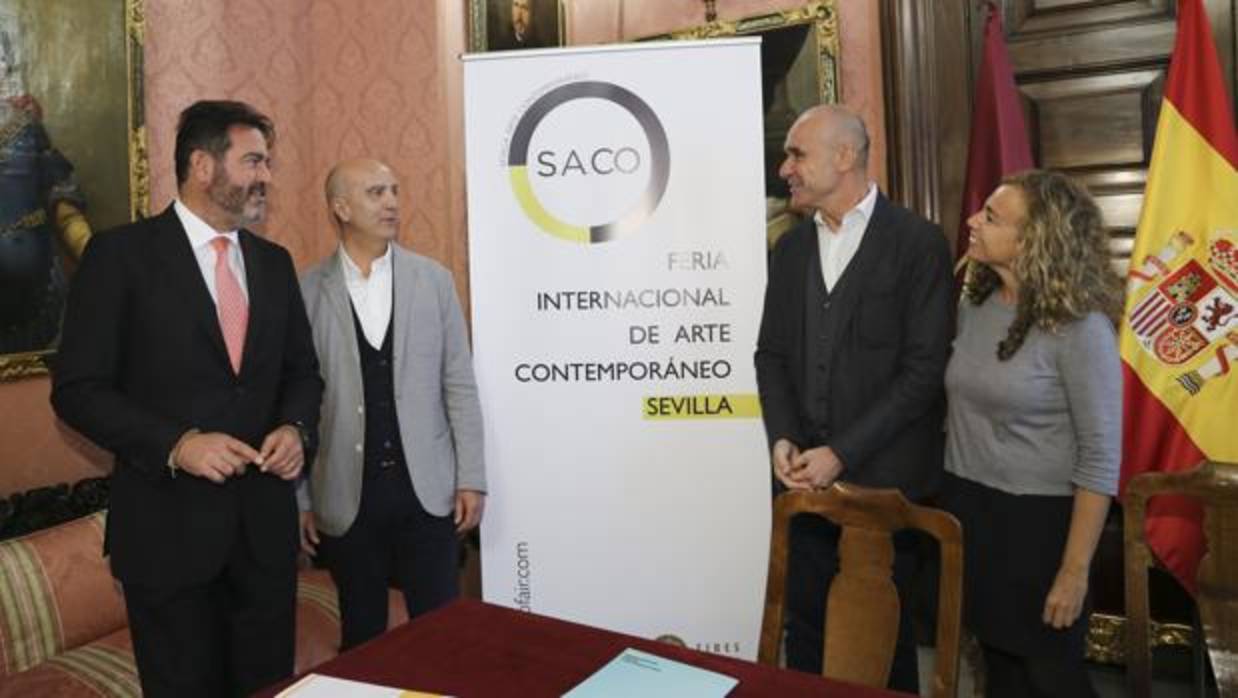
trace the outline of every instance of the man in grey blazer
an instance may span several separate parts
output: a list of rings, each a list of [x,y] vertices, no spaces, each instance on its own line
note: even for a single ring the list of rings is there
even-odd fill
[[[302,288],[325,383],[318,455],[297,493],[302,514],[302,547],[308,552],[321,551],[339,591],[344,650],[369,639],[387,629],[387,581],[397,579],[411,617],[440,606],[457,595],[458,534],[478,526],[483,513],[485,488],[482,419],[464,320],[450,272],[437,263],[395,244],[400,222],[397,180],[389,167],[375,160],[361,159],[339,163],[326,178],[326,201],[342,241],[337,251],[302,277]]]

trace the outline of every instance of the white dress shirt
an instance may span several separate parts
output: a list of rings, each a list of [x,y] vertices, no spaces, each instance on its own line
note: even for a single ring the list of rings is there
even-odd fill
[[[230,239],[228,264],[237,280],[246,299],[248,302],[248,291],[243,254],[240,249],[237,230],[222,232],[217,231],[178,200],[174,200],[173,208],[187,235],[200,270],[212,300],[218,305],[215,277],[216,251],[211,241],[220,234]]]
[[[877,190],[875,183],[870,182],[867,192],[857,205],[844,215],[837,230],[831,228],[819,211],[813,216],[817,228],[821,269],[826,288],[831,292],[857,251],[875,205]]]
[[[353,261],[341,245],[338,252],[343,270],[347,289],[367,342],[375,349],[381,349],[391,319],[393,296],[392,250],[389,244],[384,254],[371,263],[369,276],[364,276],[359,268]]]

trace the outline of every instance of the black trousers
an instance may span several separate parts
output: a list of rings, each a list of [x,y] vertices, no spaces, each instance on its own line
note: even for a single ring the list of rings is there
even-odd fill
[[[367,464],[358,518],[344,535],[337,537],[321,535],[320,551],[338,590],[342,628],[341,649],[345,650],[382,634],[388,626],[388,587],[393,580],[402,592],[410,618],[442,606],[458,596],[458,567],[459,545],[452,516],[439,517],[426,512],[415,494],[406,468],[401,460],[384,469]]]
[[[786,586],[786,663],[789,668],[816,674],[823,672],[824,630],[828,589],[839,568],[838,545],[841,529],[836,525],[818,516],[800,515],[791,520]],[[918,541],[911,532],[900,532],[893,536],[895,549],[894,580],[900,599],[900,626],[888,686],[893,689],[919,694],[918,665],[911,607],[913,580],[917,564]]]
[[[1090,681],[1083,657],[1027,657],[1011,654],[982,643],[985,666],[986,696],[998,698],[1092,698],[1097,695]]]
[[[221,696],[245,696],[292,675],[295,649],[295,602],[296,586],[295,549],[288,550],[288,560],[269,561],[256,560],[241,531],[232,554],[220,577],[200,585],[180,588],[158,588],[122,583],[140,682],[145,698],[215,698]]]

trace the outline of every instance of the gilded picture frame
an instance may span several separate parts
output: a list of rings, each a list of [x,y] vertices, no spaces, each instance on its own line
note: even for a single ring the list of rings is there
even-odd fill
[[[93,0],[89,2],[47,2],[43,0],[0,0],[0,378],[2,382],[46,374],[57,342],[64,299],[78,257],[92,233],[147,215],[150,191],[143,107],[144,0]]]
[[[836,103],[840,93],[838,67],[839,45],[839,24],[836,0],[814,0],[797,7],[735,20],[717,21],[644,38],[640,41],[663,40],[694,40],[738,36],[762,36],[762,88],[764,115],[766,194],[773,209],[789,195],[785,183],[776,175],[782,160],[785,137],[796,116],[805,109],[818,103]]]
[[[563,45],[565,33],[563,3],[559,0],[468,0],[469,50],[475,52],[557,47]]]

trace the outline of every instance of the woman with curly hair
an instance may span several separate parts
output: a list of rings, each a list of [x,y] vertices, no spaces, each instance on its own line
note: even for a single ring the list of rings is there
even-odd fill
[[[1112,267],[1100,210],[1085,188],[1057,171],[1030,171],[1007,178],[969,220],[968,272],[959,309],[958,330],[947,372],[948,425],[942,503],[964,526],[966,623],[983,646],[989,696],[1094,696],[1083,662],[1089,568],[1118,480],[1121,433],[1121,376],[1115,329],[1122,305],[1122,282]]]

